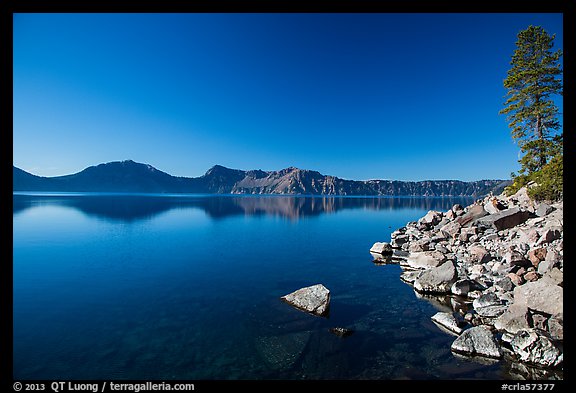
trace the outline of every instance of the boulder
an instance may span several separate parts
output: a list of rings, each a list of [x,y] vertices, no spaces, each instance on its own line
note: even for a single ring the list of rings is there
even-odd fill
[[[498,289],[505,292],[509,292],[513,290],[515,285],[512,281],[510,277],[506,276],[504,276],[504,277],[498,280],[494,283],[494,286]]]
[[[462,226],[459,222],[455,220],[441,227],[440,230],[446,237],[451,238],[456,238],[458,235]]]
[[[422,271],[405,271],[400,275],[400,279],[403,281],[411,284],[421,275]]]
[[[563,341],[563,313],[550,317],[547,322],[548,328],[548,332],[553,340]]]
[[[482,325],[465,330],[451,345],[451,350],[457,353],[474,356],[481,356],[491,358],[499,359],[503,356],[502,351],[499,345],[491,331]]]
[[[508,273],[507,276],[515,286],[521,285],[525,282],[522,276],[511,272],[512,273]]]
[[[556,209],[555,208],[545,203],[540,203],[537,208],[535,212],[535,213],[538,217],[542,217],[547,215],[554,211]]]
[[[532,227],[533,228],[520,229],[517,233],[519,237],[519,241],[527,244],[532,245],[536,243],[540,237],[540,235],[538,232],[536,228]]]
[[[530,216],[529,212],[520,210],[518,207],[514,207],[501,211],[497,213],[482,217],[475,220],[476,225],[483,228],[493,228],[499,231],[511,228],[521,224],[527,220]]]
[[[461,228],[459,238],[459,240],[463,242],[467,242],[469,241],[471,236],[476,235],[477,235],[477,227],[468,227],[466,228]]]
[[[429,251],[430,249],[430,239],[428,238],[423,238],[418,240],[411,242],[408,248],[408,252],[416,252]]]
[[[511,251],[506,252],[504,256],[505,261],[508,265],[513,266],[527,267],[532,266],[531,262],[527,259],[524,257],[523,253],[520,252],[515,250],[511,250]]]
[[[485,202],[483,208],[490,214],[495,214],[500,212],[501,211],[506,209],[506,206],[502,204],[503,203],[496,198],[497,197],[492,197]]]
[[[495,293],[491,292],[490,293],[486,293],[477,298],[473,302],[473,306],[478,315],[489,318],[494,318],[499,316],[505,312],[508,306],[504,304],[498,297]]]
[[[445,255],[438,251],[434,250],[432,251],[412,252],[407,256],[406,262],[408,266],[414,269],[428,269],[439,266],[447,259]]]
[[[463,325],[463,321],[458,321],[453,313],[445,312],[439,312],[431,317],[432,321],[439,325],[443,328],[454,334],[459,335],[463,330],[461,326]]]
[[[541,261],[545,260],[547,252],[546,248],[539,247],[541,248],[536,248],[529,251],[527,255],[528,258],[534,267],[538,267]]]
[[[537,272],[532,270],[527,272],[523,275],[524,280],[532,282],[538,280],[539,277]]]
[[[527,306],[516,302],[507,307],[509,308],[494,321],[494,326],[497,330],[502,331],[508,332],[514,334],[521,330],[530,328],[529,319],[530,319],[529,312]]]
[[[465,213],[455,219],[455,222],[459,223],[462,227],[471,226],[474,221],[489,214],[485,211],[483,205],[479,205],[475,204],[475,205],[468,206]]]
[[[325,316],[329,313],[330,292],[326,287],[321,284],[317,284],[312,286],[301,288],[291,293],[281,297],[282,300],[299,309],[319,316]]]
[[[469,258],[470,262],[474,264],[482,264],[487,262],[492,259],[490,254],[484,246],[478,245],[473,245],[468,248]]]
[[[414,281],[414,289],[419,292],[436,293],[449,293],[453,283],[457,281],[458,277],[456,268],[452,260],[448,260],[439,266],[426,270]]]
[[[552,315],[556,315],[563,312],[563,288],[556,284],[551,278],[545,276],[542,278],[533,282],[528,282],[522,285],[515,287],[514,292],[514,303],[523,304],[530,309],[540,312]]]
[[[370,252],[372,253],[386,255],[391,255],[393,251],[392,247],[389,243],[385,242],[377,242],[371,247]]]
[[[518,331],[515,335],[510,344],[514,352],[521,361],[544,367],[551,367],[559,365],[562,361],[563,357],[559,349],[555,346],[547,335],[542,331],[538,329],[527,329]]]
[[[543,275],[543,279],[545,280],[552,285],[553,284],[558,286],[563,287],[563,272],[559,269],[556,267],[551,268],[546,274]]]
[[[451,293],[458,296],[467,296],[470,291],[478,289],[478,285],[474,280],[466,279],[455,281],[451,287]]]
[[[528,187],[523,187],[512,195],[506,198],[508,201],[513,204],[530,212],[534,212],[535,210],[534,202],[528,194]]]
[[[537,240],[536,245],[540,245],[550,243],[557,239],[559,239],[562,235],[562,228],[557,226],[551,226],[553,227],[548,227],[544,229],[539,239]]]
[[[393,247],[400,248],[409,241],[409,236],[405,234],[400,234],[392,238],[391,243],[391,244]]]
[[[464,213],[464,208],[459,204],[454,204],[451,209],[451,211],[455,213],[456,215],[460,215]]]
[[[545,259],[538,264],[537,270],[539,274],[544,275],[553,269],[558,263],[561,259],[560,254],[553,250],[548,250]]]
[[[419,220],[420,223],[423,223],[428,225],[433,226],[437,224],[441,221],[443,217],[443,213],[438,211],[430,210],[426,215]]]

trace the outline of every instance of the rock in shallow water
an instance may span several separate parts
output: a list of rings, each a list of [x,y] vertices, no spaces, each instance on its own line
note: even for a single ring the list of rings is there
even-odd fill
[[[326,287],[321,284],[317,284],[312,286],[302,288],[287,295],[281,297],[282,300],[299,309],[320,316],[327,316],[329,310],[330,292]]]
[[[339,337],[347,337],[351,335],[354,331],[350,329],[341,327],[333,327],[335,328],[330,328],[329,331],[333,334]]]
[[[372,253],[386,255],[391,255],[393,251],[392,247],[389,243],[383,242],[377,242],[371,247],[370,252]]]
[[[451,332],[457,335],[463,332],[462,326],[461,328],[462,323],[458,321],[452,313],[444,312],[439,312],[434,315],[431,318],[434,322]]]
[[[511,342],[512,348],[521,361],[545,367],[557,366],[559,364],[563,361],[563,357],[559,350],[554,345],[551,340],[547,337],[545,333],[535,329],[528,329],[526,330],[521,330],[517,332]]]
[[[311,332],[297,332],[278,336],[264,337],[257,338],[256,343],[256,350],[270,367],[274,369],[282,369],[291,367],[302,354],[309,340]]]
[[[419,292],[442,293],[446,293],[450,292],[452,284],[457,281],[458,275],[453,261],[449,260],[439,266],[425,271],[414,281],[414,289]]]
[[[498,359],[502,357],[502,351],[494,336],[490,330],[482,326],[478,326],[466,330],[452,343],[451,350],[458,353],[474,356],[481,356]]]

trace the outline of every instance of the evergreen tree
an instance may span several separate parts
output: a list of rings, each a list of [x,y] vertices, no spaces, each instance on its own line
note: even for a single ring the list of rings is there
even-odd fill
[[[508,98],[504,105],[507,106],[499,112],[508,115],[509,126],[512,130],[512,136],[518,144],[523,155],[520,161],[522,168],[519,173],[529,174],[542,169],[557,150],[558,131],[562,128],[558,119],[559,111],[552,98],[555,95],[562,95],[562,81],[559,77],[562,72],[560,61],[562,50],[552,52],[553,42],[555,35],[551,36],[541,27],[530,26],[518,34],[517,48],[512,56],[511,67],[503,84],[508,90]]]

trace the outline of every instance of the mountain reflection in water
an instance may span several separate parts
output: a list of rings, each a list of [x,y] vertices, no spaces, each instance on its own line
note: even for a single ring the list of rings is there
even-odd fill
[[[13,198],[13,213],[16,214],[37,206],[45,206],[49,205],[74,208],[87,215],[129,222],[150,219],[155,216],[173,209],[202,209],[211,219],[221,219],[229,216],[242,215],[265,215],[296,219],[349,209],[387,210],[406,209],[420,209],[446,211],[457,203],[463,204],[471,202],[473,198],[453,197],[364,197],[302,196],[249,196],[193,195],[126,194],[85,193],[55,194],[28,194],[14,193]]]

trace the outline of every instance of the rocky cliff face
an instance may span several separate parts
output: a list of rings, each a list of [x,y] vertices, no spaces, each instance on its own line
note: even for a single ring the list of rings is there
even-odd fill
[[[291,167],[278,171],[236,171],[235,184],[228,183],[229,192],[235,194],[301,194],[324,195],[359,195],[392,196],[481,196],[491,192],[500,190],[509,183],[501,180],[484,180],[472,182],[448,180],[410,182],[383,180],[358,181],[341,179],[337,177],[322,174],[316,171],[306,170]],[[210,178],[210,171],[203,177]]]
[[[527,368],[523,376],[529,379],[550,377],[544,369],[561,369],[563,362],[563,202],[549,204],[532,202],[524,188],[512,196],[488,196],[467,207],[456,205],[446,212],[430,211],[423,217],[393,232],[391,236],[392,256],[375,255],[378,261],[398,261],[405,271],[400,278],[412,285],[419,296],[441,299],[452,308],[452,312],[440,312],[431,319],[458,336],[451,347],[454,353],[509,360],[537,368]]]
[[[411,182],[380,180],[358,181],[341,179],[333,176],[323,175],[319,172],[291,167],[276,171],[252,170],[248,171],[232,169],[217,165],[211,168],[202,176],[196,178],[174,177],[149,165],[129,161],[113,162],[87,168],[77,174],[47,178],[33,175],[14,167],[13,172],[13,191],[75,191],[201,193],[228,194],[285,194],[308,195],[357,195],[390,196],[481,196],[505,186],[508,182],[500,180],[485,180],[470,182],[446,180]]]

